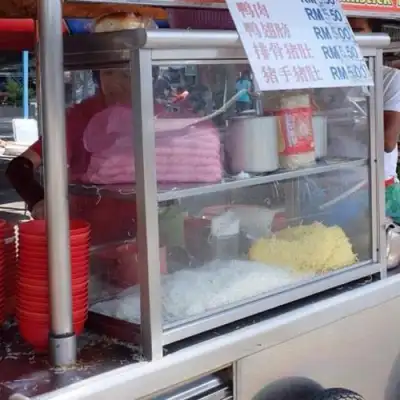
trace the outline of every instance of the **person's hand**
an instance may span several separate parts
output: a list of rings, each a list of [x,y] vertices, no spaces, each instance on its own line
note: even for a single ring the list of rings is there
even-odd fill
[[[41,200],[35,204],[32,209],[31,213],[31,217],[37,220],[46,218],[45,217],[45,205],[44,200]]]

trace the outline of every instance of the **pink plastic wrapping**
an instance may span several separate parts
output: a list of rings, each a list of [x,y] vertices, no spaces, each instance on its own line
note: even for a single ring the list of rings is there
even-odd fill
[[[222,170],[220,152],[220,142],[218,130],[208,121],[193,125],[197,120],[194,114],[186,110],[176,113],[160,113],[155,120],[156,138],[156,159],[157,181],[162,182],[176,182],[180,183],[193,182],[216,182],[222,178]],[[91,160],[84,179],[85,181],[98,184],[108,184],[127,183],[135,181],[134,170],[132,119],[132,110],[122,106],[113,106],[95,115],[89,124],[84,134],[84,145],[87,151],[91,153]]]

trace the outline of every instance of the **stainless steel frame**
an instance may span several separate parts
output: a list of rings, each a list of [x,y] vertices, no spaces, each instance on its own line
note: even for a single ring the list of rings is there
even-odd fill
[[[218,58],[223,60],[244,58],[235,32],[190,32],[170,31],[167,43],[159,32],[148,32],[145,49],[136,50],[143,45],[135,36],[143,33],[105,34],[112,40],[125,34],[127,41],[118,44],[118,51],[92,53],[86,66],[96,63],[96,67],[123,65],[129,64],[137,75],[134,79],[136,92],[133,96],[135,123],[138,133],[135,144],[138,148],[136,163],[139,196],[143,202],[139,211],[139,228],[142,238],[139,247],[145,270],[142,276],[142,308],[143,340],[147,355],[156,361],[130,365],[43,396],[38,399],[76,400],[118,398],[122,400],[146,398],[167,388],[226,367],[245,357],[312,331],[325,325],[396,298],[400,289],[400,279],[398,275],[301,307],[261,322],[181,350],[161,358],[162,342],[174,341],[200,331],[264,310],[270,306],[257,301],[244,305],[240,308],[213,317],[214,322],[200,321],[201,327],[185,326],[186,332],[177,327],[161,333],[160,299],[151,298],[159,287],[158,256],[151,254],[150,246],[157,246],[156,193],[154,163],[148,170],[145,156],[154,162],[154,129],[145,117],[150,115],[145,108],[152,104],[152,98],[143,89],[148,81],[151,61],[184,59],[186,50],[186,60],[204,60]],[[46,168],[46,193],[49,236],[50,281],[52,300],[52,332],[59,335],[71,333],[71,289],[68,284],[70,268],[68,246],[68,219],[66,199],[66,167],[63,88],[62,84],[61,1],[41,0],[40,24],[43,97],[43,125],[45,144],[45,163],[53,168]],[[314,281],[307,289],[299,287],[299,298],[380,270],[383,278],[385,266],[381,251],[372,264],[356,266],[332,275],[330,280]],[[380,183],[381,161],[380,145],[372,140],[371,144],[373,179],[372,188],[376,187],[378,194],[373,202],[376,221],[374,243],[378,246],[383,245],[381,221],[383,206],[383,189]],[[378,68],[382,60],[374,48],[387,45],[387,36],[372,35],[358,38],[367,50],[365,55],[376,57],[375,76],[378,80],[374,96],[381,95],[382,89]],[[67,364],[74,361],[74,336],[71,340],[61,341],[55,346],[56,364]],[[376,115],[370,130],[382,128],[382,118]],[[382,111],[378,100],[373,107],[376,113]],[[57,284],[61,279],[64,285],[61,291]],[[75,69],[82,68],[82,60]],[[81,49],[86,56],[88,49]],[[291,296],[297,297],[292,290]]]
[[[385,266],[386,254],[385,212],[384,210],[385,196],[384,182],[381,178],[383,175],[383,159],[382,154],[384,154],[383,141],[379,140],[380,134],[383,130],[383,78],[382,71],[383,59],[382,50],[378,48],[375,59],[370,58],[370,65],[371,71],[374,77],[375,86],[371,89],[370,108],[370,124],[374,129],[376,134],[371,136],[370,151],[371,191],[372,211],[374,218],[372,218],[373,260],[378,262]],[[386,278],[388,270],[384,267],[381,271],[381,277]]]
[[[237,361],[266,349],[285,343],[294,338],[303,336],[327,325],[355,315],[359,312],[377,307],[399,297],[400,289],[400,274],[387,279],[351,290],[318,302],[314,302],[245,328],[239,329],[227,334],[215,337],[211,339],[172,353],[155,362],[134,364],[119,369],[54,392],[38,397],[37,400],[101,400],[108,400],[113,397],[120,400],[145,399],[152,399],[156,393],[180,384],[200,376],[208,374],[233,364]],[[239,400],[250,400],[241,398],[234,397]],[[320,368],[326,367],[325,362]]]
[[[302,282],[284,290],[255,298],[231,308],[217,310],[198,319],[184,321],[161,328],[160,282],[158,256],[150,251],[158,246],[158,232],[156,210],[157,201],[162,201],[250,186],[353,166],[365,165],[367,160],[363,159],[335,163],[263,177],[203,186],[188,187],[177,190],[157,192],[154,158],[154,130],[151,115],[154,94],[144,88],[151,86],[151,66],[160,62],[172,64],[192,61],[196,64],[215,62],[226,64],[237,62],[246,62],[246,57],[236,32],[224,31],[186,31],[180,30],[156,31],[140,30],[94,35],[90,38],[69,37],[65,39],[65,65],[70,69],[90,68],[94,69],[132,66],[132,74],[134,119],[136,135],[136,165],[138,189],[139,246],[144,267],[142,276],[143,288],[141,296],[143,342],[148,359],[161,358],[162,346],[218,327],[223,325],[314,294],[378,272],[385,276],[385,261],[377,251],[385,239],[382,233],[382,209],[383,190],[380,180],[382,164],[380,154],[383,149],[378,149],[374,133],[382,130],[382,118],[376,116],[382,113],[382,104],[378,101],[372,101],[370,106],[371,152],[371,180],[372,200],[374,253],[370,262],[361,263],[352,267],[306,283]],[[378,66],[381,61],[377,48],[388,45],[389,39],[386,34],[358,35],[357,40],[361,46],[364,55],[374,61],[378,56]],[[381,73],[372,61],[371,68],[377,81],[376,92],[372,90],[372,98],[382,93],[382,80]]]
[[[160,263],[159,252],[152,249],[159,249],[157,187],[155,166],[155,154],[154,115],[152,93],[148,88],[152,86],[151,54],[149,50],[136,50],[132,52],[131,67],[131,76],[133,115],[133,122],[135,129],[135,165],[137,188],[137,206],[138,228],[137,234],[139,263],[144,267],[140,269],[140,285],[141,327],[142,343],[144,354],[150,360],[161,358],[163,353],[163,345],[160,333],[162,329],[160,316],[162,308],[161,303]]]
[[[69,216],[67,194],[67,163],[65,131],[64,89],[62,55],[63,51],[62,26],[62,2],[50,0],[40,0],[39,5],[40,65],[40,72],[42,79],[40,80],[42,113],[41,111],[44,149],[44,164],[51,167],[45,169],[45,197],[48,238],[49,277],[49,289],[51,313],[51,322],[50,345],[54,365],[65,365],[74,364],[76,360],[76,343],[72,320],[71,273],[69,243]]]

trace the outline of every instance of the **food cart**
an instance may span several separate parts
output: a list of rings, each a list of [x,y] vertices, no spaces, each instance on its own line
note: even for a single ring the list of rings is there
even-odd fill
[[[235,81],[250,66],[236,31],[178,30],[133,30],[64,38],[64,51],[61,27],[62,6],[56,1],[41,0],[38,14],[41,85],[41,127],[45,144],[44,162],[49,240],[49,287],[52,315],[50,345],[54,369],[15,343],[14,330],[9,333],[2,362],[9,373],[1,386],[0,395],[14,399],[166,399],[272,399],[277,400],[398,399],[400,378],[399,313],[400,276],[387,268],[382,164],[383,144],[378,134],[383,129],[382,82],[383,49],[389,45],[388,35],[356,36],[375,84],[366,91],[359,88],[326,88],[312,91],[313,106],[311,118],[316,149],[311,163],[291,157],[278,159],[276,123],[280,109],[310,97],[302,92],[257,93],[253,105],[241,116],[231,109],[235,101]],[[133,123],[135,185],[104,184],[100,178],[89,185],[69,181],[66,163],[62,64],[65,71],[129,70],[133,108],[123,120],[124,127]],[[79,215],[91,221],[94,239],[92,264],[93,302],[87,327],[98,335],[85,334],[80,338],[78,359],[72,325],[67,197],[95,198],[93,210],[100,204],[100,213]],[[224,171],[210,173],[197,184],[158,183],[156,176],[163,142],[158,133],[170,134],[179,142],[176,131],[187,130],[201,136],[218,155],[213,154],[224,166]],[[189,67],[190,75],[212,93],[212,118],[200,107],[203,116],[179,117],[185,106],[166,104],[175,115],[156,113],[153,70],[180,66]],[[102,267],[109,273],[96,274],[109,253],[119,249],[123,246],[136,246],[135,260],[140,288],[116,284],[109,266]],[[135,203],[135,234],[128,228],[122,233],[95,223],[107,210],[108,198],[115,204]],[[89,2],[63,4],[78,13],[79,7],[93,17],[97,6]],[[344,152],[349,146],[342,138],[357,138],[357,155]],[[397,10],[385,4],[382,14],[391,18]],[[242,138],[243,130],[252,134],[252,145]],[[266,135],[268,143],[260,157],[258,149]],[[340,203],[356,193],[355,203]],[[279,267],[292,262],[295,272]],[[207,7],[224,8],[222,3],[211,3]],[[355,5],[349,13],[361,13]],[[114,6],[126,10],[128,3]],[[377,5],[372,12],[375,17],[380,10]],[[256,132],[266,129],[262,139]],[[187,169],[196,168],[188,161]]]

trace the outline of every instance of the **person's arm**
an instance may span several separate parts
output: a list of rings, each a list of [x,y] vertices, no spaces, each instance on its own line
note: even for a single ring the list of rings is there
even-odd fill
[[[385,77],[384,84],[384,149],[386,153],[389,153],[396,148],[400,132],[400,71],[395,70],[390,80]]]
[[[41,141],[39,140],[21,155],[13,159],[9,164],[6,171],[6,175],[11,184],[20,196],[27,204],[29,210],[32,211],[33,207],[44,199],[44,192],[43,188],[35,178],[35,170],[41,165]]]
[[[390,153],[396,148],[400,131],[400,112],[392,111],[384,111],[384,149],[386,153]]]
[[[27,150],[19,156],[13,159],[9,164],[6,171],[6,175],[11,184],[25,203],[34,218],[44,218],[44,190],[41,184],[36,180],[35,171],[42,163],[42,141],[40,139]],[[66,126],[67,148],[71,148],[71,141],[78,130],[79,132],[79,125],[76,124],[79,122],[79,106],[69,108],[66,118]]]

